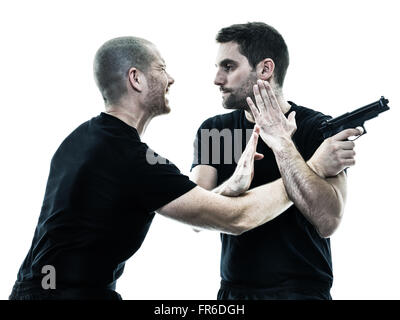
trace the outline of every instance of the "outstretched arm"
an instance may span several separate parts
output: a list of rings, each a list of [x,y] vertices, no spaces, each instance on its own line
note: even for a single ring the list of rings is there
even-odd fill
[[[253,133],[244,150],[239,160],[233,175],[226,181],[218,186],[217,185],[217,171],[214,167],[207,165],[199,165],[193,168],[191,178],[194,181],[200,186],[215,193],[226,196],[235,197],[240,195],[247,191],[250,186],[254,173],[254,161],[263,159],[263,155],[256,152],[259,129],[256,125],[253,131]],[[284,187],[282,179],[276,181],[268,184],[268,194],[262,195],[265,207],[267,213],[271,214],[273,216],[280,214],[292,204],[287,195]],[[200,228],[194,228],[195,231],[200,231]]]
[[[205,229],[214,230],[237,235],[259,226],[273,219],[288,209],[291,203],[289,199],[281,197],[281,194],[285,194],[283,184],[280,191],[276,186],[276,181],[253,189],[237,197],[227,197],[206,190],[200,187],[196,187],[183,195],[164,206],[156,210],[160,214],[196,227],[200,227]],[[277,201],[282,210],[277,211],[271,209],[271,205],[275,205]],[[267,196],[272,201],[264,201]],[[278,193],[271,192],[278,189]]]
[[[271,220],[283,212],[292,204],[286,195],[284,186],[281,180],[255,188],[248,192],[244,193],[242,192],[248,188],[252,180],[254,157],[260,158],[263,156],[255,152],[258,138],[258,130],[256,127],[252,136],[240,160],[234,175],[227,184],[220,188],[220,194],[206,190],[200,187],[195,188],[171,202],[156,211],[161,214],[192,225],[193,226],[235,234],[240,234]],[[226,197],[221,194],[226,192],[234,197]],[[213,187],[210,182],[207,186],[211,189]],[[215,175],[213,181],[217,181]]]

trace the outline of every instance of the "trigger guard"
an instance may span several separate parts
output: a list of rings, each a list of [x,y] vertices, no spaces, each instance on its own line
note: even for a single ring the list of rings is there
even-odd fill
[[[347,139],[350,141],[354,141],[361,137],[362,135],[366,134],[366,130],[364,126],[365,125],[361,125],[361,126],[363,129],[363,133],[360,135],[353,139]]]

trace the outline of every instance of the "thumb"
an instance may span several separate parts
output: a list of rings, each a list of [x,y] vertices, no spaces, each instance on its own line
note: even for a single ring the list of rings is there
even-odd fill
[[[255,148],[257,145],[260,131],[260,127],[257,125],[255,125],[253,130],[252,137],[253,140],[252,141]]]
[[[296,113],[297,112],[293,111],[289,114],[288,119],[288,120],[291,124],[292,123],[296,124],[295,117]]]
[[[260,128],[257,126],[255,126],[253,130],[253,132],[244,150],[240,159],[240,160],[248,158],[252,158],[255,156],[258,140]]]
[[[264,158],[264,155],[260,153],[256,152],[255,152],[254,156],[254,160],[260,160]]]

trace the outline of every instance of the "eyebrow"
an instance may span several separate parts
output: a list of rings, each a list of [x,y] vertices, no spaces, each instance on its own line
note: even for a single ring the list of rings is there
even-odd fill
[[[237,62],[231,59],[225,59],[221,61],[220,61],[218,65],[221,66],[222,66],[226,65],[230,63],[235,64],[237,64]],[[216,64],[215,66],[217,66]]]
[[[166,68],[166,64],[164,63],[158,63],[158,65],[157,63],[158,67],[162,68]]]

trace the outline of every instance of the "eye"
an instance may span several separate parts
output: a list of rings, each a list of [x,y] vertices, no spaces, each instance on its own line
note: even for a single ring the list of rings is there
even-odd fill
[[[223,67],[224,69],[224,71],[228,72],[232,70],[234,66],[231,64],[227,64]]]

